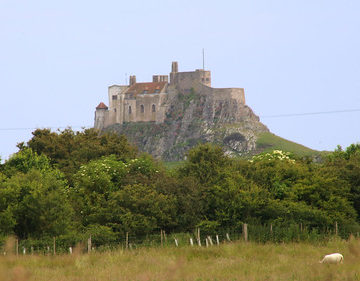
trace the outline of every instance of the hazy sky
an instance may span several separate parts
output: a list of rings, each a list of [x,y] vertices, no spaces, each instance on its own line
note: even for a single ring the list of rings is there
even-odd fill
[[[169,74],[172,61],[179,61],[179,71],[189,71],[202,67],[202,48],[205,48],[205,68],[212,71],[212,87],[245,87],[246,102],[274,134],[318,150],[334,150],[339,143],[344,147],[360,141],[360,0],[278,0],[166,1],[162,0],[100,1],[50,1],[0,0],[0,95],[1,99],[0,122],[0,155],[3,160],[16,151],[17,142],[30,140],[33,129],[48,127],[55,128],[70,126],[77,130],[93,125],[95,107],[102,101],[108,104],[107,89],[109,85],[124,84],[126,75],[135,74],[138,82],[151,80],[153,74]],[[350,112],[293,116],[271,117],[278,115],[341,111],[344,110],[359,110]]]

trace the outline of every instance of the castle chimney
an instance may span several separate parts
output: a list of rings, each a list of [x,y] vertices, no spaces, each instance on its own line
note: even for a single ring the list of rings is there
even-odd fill
[[[172,61],[172,68],[171,72],[176,73],[178,72],[178,62],[174,61],[173,63]]]
[[[131,75],[129,80],[130,84],[129,82],[130,86],[134,84],[136,84],[136,76],[135,75]]]

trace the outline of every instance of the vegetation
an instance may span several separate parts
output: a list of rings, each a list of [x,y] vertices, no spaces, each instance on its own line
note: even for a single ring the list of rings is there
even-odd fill
[[[257,148],[261,151],[266,152],[270,152],[273,150],[281,150],[293,153],[299,156],[318,156],[325,153],[322,153],[311,149],[304,146],[291,141],[287,140],[268,132],[264,132],[266,133],[262,133],[258,136],[257,143]]]
[[[149,155],[140,153],[128,143],[125,137],[109,133],[101,136],[93,129],[75,132],[70,129],[55,133],[46,129],[35,131],[31,140],[26,144],[19,144],[19,151],[0,167],[0,236],[15,235],[21,239],[35,242],[55,237],[64,245],[74,245],[90,234],[97,245],[120,243],[127,233],[144,238],[164,230],[168,233],[192,232],[199,227],[204,235],[227,231],[241,233],[244,222],[260,233],[271,225],[277,230],[284,229],[288,230],[278,232],[276,238],[265,235],[252,236],[253,242],[309,241],[311,236],[315,242],[320,237],[327,237],[338,223],[340,236],[346,238],[352,233],[360,232],[360,145],[352,145],[344,150],[339,147],[320,163],[314,162],[311,158],[277,150],[258,155],[249,160],[229,158],[220,147],[209,144],[201,144],[189,151],[186,161],[178,168],[166,169],[163,163],[155,160]],[[300,235],[296,230],[300,226],[307,231]]]
[[[248,281],[257,280],[304,280],[308,281],[323,280],[360,280],[360,270],[358,263],[360,256],[360,240],[353,240],[347,241],[334,240],[326,244],[312,245],[305,243],[273,244],[239,243],[231,243],[209,248],[201,247],[188,247],[145,248],[129,251],[123,250],[101,253],[92,253],[88,255],[79,255],[77,249],[73,255],[62,255],[53,257],[41,256],[0,256],[0,275],[4,281],[17,280],[35,280],[42,281],[59,280],[60,275],[62,281],[89,280],[225,280],[244,280]],[[339,250],[344,256],[344,263],[339,265],[319,264],[319,262],[324,255]]]

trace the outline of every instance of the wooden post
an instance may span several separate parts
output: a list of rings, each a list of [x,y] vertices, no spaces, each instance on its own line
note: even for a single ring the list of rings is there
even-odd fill
[[[194,239],[190,238],[190,245],[193,246],[193,240]]]
[[[163,232],[162,229],[160,234],[161,236],[161,247],[163,247]]]
[[[57,238],[53,237],[53,255],[56,255],[56,239]]]
[[[92,243],[91,234],[90,237],[89,236],[87,245],[88,251],[89,254],[91,251],[92,246],[91,248]]]
[[[231,242],[231,240],[228,233],[226,233],[226,237],[229,242]]]
[[[210,246],[209,245],[208,238],[206,237],[205,241],[206,243],[206,247]]]
[[[69,253],[72,254],[72,247],[69,247]]]
[[[217,244],[219,247],[219,236],[217,234],[216,237]]]
[[[338,233],[338,224],[336,220],[335,225],[335,234],[337,237]]]
[[[33,255],[34,251],[34,249],[32,245],[31,247],[31,255]]]
[[[16,245],[15,243],[16,250],[16,254],[18,257],[19,253],[19,241],[20,240],[16,239]]]
[[[213,242],[211,236],[208,236],[209,243],[212,247],[213,246]]]
[[[47,246],[47,255],[49,255],[50,251],[50,246]]]
[[[128,249],[129,243],[128,236],[128,232],[126,232],[126,249]]]
[[[26,249],[27,248],[23,247],[23,255],[27,254],[26,253]]]
[[[178,247],[178,240],[175,238],[174,237],[176,247]]]
[[[197,235],[198,244],[201,248],[201,243],[200,232],[200,228],[198,228]]]
[[[247,224],[243,224],[243,233],[244,241],[247,242],[248,240],[248,231]]]

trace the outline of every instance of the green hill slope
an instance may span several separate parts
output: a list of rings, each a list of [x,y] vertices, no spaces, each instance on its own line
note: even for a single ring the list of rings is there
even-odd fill
[[[280,150],[290,152],[295,154],[299,156],[318,156],[322,155],[326,153],[325,151],[320,151],[314,150],[294,142],[287,140],[269,132],[258,134],[258,138],[256,143],[257,147],[257,153],[266,152],[274,150]]]

